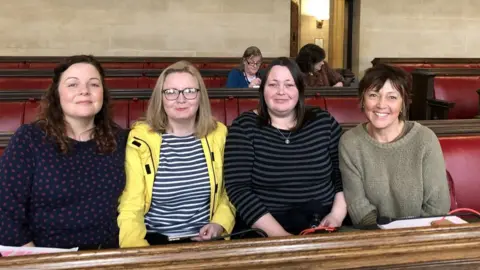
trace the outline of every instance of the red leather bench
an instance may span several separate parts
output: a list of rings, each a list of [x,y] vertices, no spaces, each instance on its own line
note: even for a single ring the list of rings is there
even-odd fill
[[[464,136],[440,137],[440,142],[444,156],[447,170],[453,183],[453,189],[455,205],[454,208],[471,208],[480,211],[480,141],[480,135],[476,135],[472,136]]]
[[[478,113],[478,95],[476,91],[480,88],[480,69],[418,69],[412,72],[413,84],[413,102],[411,106],[411,120],[434,119],[473,119]]]
[[[321,89],[308,89],[306,92],[306,104],[323,108],[330,112],[337,121],[341,123],[358,123],[364,121],[365,117],[358,107],[357,88],[325,88],[325,90]],[[258,104],[258,94],[257,90],[247,89],[217,89],[211,88],[209,91],[212,113],[218,120],[229,126],[236,117],[242,113],[256,108]],[[0,131],[14,131],[23,123],[29,123],[35,119],[38,112],[39,100],[44,91],[42,90],[32,90],[27,95],[23,92],[3,92],[0,99],[6,99],[0,102],[0,112],[5,111],[2,115],[6,119],[0,123]],[[122,127],[127,128],[136,120],[144,116],[148,103],[151,94],[151,90],[147,89],[130,90],[126,89],[115,89],[111,91],[113,116],[115,121]],[[10,101],[22,99],[24,101]]]
[[[150,69],[106,69],[105,72],[106,75],[105,79],[107,87],[111,89],[126,89],[149,88],[155,87],[158,78],[162,70],[158,69],[154,70]],[[0,90],[18,90],[41,89],[47,89],[51,83],[52,70],[31,70],[19,69],[15,70],[11,69],[9,70],[0,70]],[[226,70],[205,69],[200,71],[201,72],[206,86],[210,88],[218,88],[225,87],[228,73],[230,71]]]
[[[454,104],[452,108],[448,112],[448,119],[472,119],[479,113],[479,106],[477,90],[480,89],[480,76],[462,76],[456,77],[436,76],[434,79],[434,98],[438,100],[449,102]]]
[[[359,99],[356,97],[325,97],[325,105],[326,103],[325,109],[335,118],[337,122],[342,123],[358,123],[367,121],[366,117],[360,108]]]
[[[24,122],[25,102],[23,101],[15,101],[11,102],[7,102],[0,104],[0,123],[1,127],[0,131],[14,132],[17,128],[21,126]]]
[[[107,57],[97,56],[96,58],[101,62],[103,67],[107,69],[163,69],[175,62],[182,60],[188,61],[192,63],[199,69],[218,69],[229,70],[239,66],[241,57],[158,57]],[[46,57],[24,56],[20,57],[14,56],[0,56],[0,69],[52,69],[61,61],[66,57]],[[262,68],[264,68],[270,63],[273,58],[264,58]]]
[[[419,68],[443,68],[447,69],[456,68],[480,68],[480,64],[460,64],[456,63],[446,64],[448,63],[442,64],[438,63],[436,64],[434,63],[430,64],[426,63],[424,64],[404,63],[391,63],[391,65],[401,68],[408,72],[411,72]]]
[[[388,64],[399,67],[409,72],[419,68],[442,68],[446,69],[457,68],[480,68],[480,58],[376,58],[371,61],[372,65],[375,65],[381,63]]]

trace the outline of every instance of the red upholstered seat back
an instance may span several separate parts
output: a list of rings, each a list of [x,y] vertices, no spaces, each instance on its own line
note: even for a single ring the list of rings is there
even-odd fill
[[[149,62],[144,66],[148,69],[164,69],[166,68],[172,64],[171,62]]]
[[[40,102],[36,100],[33,100],[25,102],[25,106],[24,117],[23,123],[26,124],[30,123],[36,120],[38,115],[40,111]]]
[[[51,82],[51,78],[43,77],[0,77],[0,90],[6,89],[13,90],[18,90],[39,89],[46,89],[50,86]]]
[[[452,178],[450,172],[449,174],[448,170],[446,171],[447,175],[447,179],[449,187],[450,194],[450,198],[451,204],[450,210],[453,210],[457,208],[457,203],[455,193],[455,186]]]
[[[13,132],[17,130],[23,123],[24,117],[25,102],[21,101],[14,102],[3,102],[0,106],[0,132]]]
[[[403,69],[408,72],[412,72],[414,70],[418,68],[424,68],[426,67],[425,64],[421,63],[392,63],[389,65],[392,65]]]
[[[105,77],[105,82],[106,86],[110,89],[134,89],[139,88],[139,78],[137,77]]]
[[[475,90],[480,89],[480,76],[464,76],[454,77],[438,76],[434,78],[434,96],[436,99],[443,100],[455,103],[455,107],[450,110],[448,117],[450,119],[470,119],[475,117],[478,113],[478,95]]]
[[[224,69],[228,70],[239,67],[240,63],[240,58],[238,62],[239,63],[205,63],[203,66],[203,68],[208,69]]]
[[[132,63],[126,62],[120,62],[118,63],[112,62],[110,63],[103,63],[101,64],[104,69],[144,69],[146,65],[146,63],[142,62],[130,62]]]
[[[325,98],[319,96],[317,97],[309,97],[305,98],[305,104],[308,105],[312,106],[319,107],[325,110],[326,108],[325,102]]]
[[[476,135],[477,136],[466,136],[444,137],[439,138],[445,160],[447,171],[450,173],[454,188],[455,198],[457,202],[457,207],[461,208],[465,207],[474,209],[478,211],[480,210],[480,141],[480,136]]]
[[[135,99],[128,101],[129,112],[128,119],[128,127],[131,127],[135,122],[139,120],[145,116],[145,112],[147,108],[146,103],[148,103],[148,101],[146,100],[142,100]]]
[[[414,70],[418,68],[446,68],[444,69],[451,68],[479,68],[480,64],[476,63],[391,63],[389,64],[401,68],[408,72],[412,72]]]
[[[238,115],[242,114],[244,112],[252,110],[257,108],[259,103],[259,99],[257,98],[242,98],[238,99]]]
[[[338,123],[360,123],[366,121],[364,113],[360,110],[359,99],[356,97],[325,97],[326,110],[335,118]]]
[[[50,69],[52,70],[59,64],[55,62],[33,62],[31,63],[27,63],[28,68],[31,69]]]
[[[230,126],[233,121],[237,116],[238,118],[239,112],[238,103],[238,99],[233,97],[229,97],[225,99],[225,121],[226,119],[225,125]]]
[[[129,126],[129,107],[128,100],[113,100],[112,103],[112,114],[114,122],[121,126],[123,128],[128,128]]]
[[[226,122],[225,100],[226,99],[210,99],[211,110],[213,115],[216,120],[221,122],[225,124]]]
[[[431,64],[427,64],[432,68],[476,68],[480,67],[479,64],[475,63],[433,63]]]
[[[16,69],[20,68],[21,64],[17,62],[0,62],[0,69]]]

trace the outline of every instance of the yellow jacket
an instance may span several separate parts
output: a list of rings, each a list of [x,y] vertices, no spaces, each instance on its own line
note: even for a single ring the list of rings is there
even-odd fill
[[[136,247],[147,246],[150,244],[145,240],[146,230],[146,226],[144,222],[144,217],[150,208],[152,197],[152,192],[155,176],[159,163],[161,140],[161,135],[152,130],[149,125],[143,122],[139,122],[134,125],[128,137],[126,152],[126,164],[125,162],[127,180],[125,188],[120,198],[120,203],[118,208],[119,214],[118,219],[120,247]],[[226,233],[231,233],[235,220],[235,211],[227,196],[224,186],[223,177],[223,154],[227,128],[222,123],[218,123],[217,128],[206,137],[201,139],[202,146],[204,151],[209,173],[211,186],[210,221],[219,224],[225,229]]]

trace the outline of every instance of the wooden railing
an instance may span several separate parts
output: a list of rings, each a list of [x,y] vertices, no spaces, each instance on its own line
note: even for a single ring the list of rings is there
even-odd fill
[[[480,265],[480,223],[447,227],[406,229],[396,230],[382,230],[360,231],[279,238],[206,242],[202,243],[180,244],[142,248],[74,252],[18,257],[9,257],[0,259],[0,268],[31,269],[180,269],[373,269],[478,269]]]

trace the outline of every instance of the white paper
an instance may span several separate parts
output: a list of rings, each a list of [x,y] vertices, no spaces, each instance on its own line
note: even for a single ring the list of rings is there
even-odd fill
[[[411,219],[397,220],[387,224],[381,225],[377,225],[382,229],[395,229],[402,228],[425,227],[430,227],[432,222],[435,221],[443,219],[443,217],[433,217],[429,218],[421,218]],[[446,216],[445,219],[455,224],[467,224],[468,222],[456,216]]]
[[[34,247],[22,247],[4,246],[0,245],[0,252],[3,257],[14,256],[32,255],[39,254],[53,253],[78,251],[78,246],[77,248],[65,249],[56,248]]]

